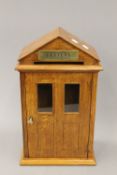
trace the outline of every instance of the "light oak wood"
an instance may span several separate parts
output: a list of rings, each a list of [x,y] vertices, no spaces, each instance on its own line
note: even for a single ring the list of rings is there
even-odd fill
[[[21,72],[32,72],[37,71],[35,72],[41,71],[45,71],[43,72],[47,71],[50,72],[56,71],[57,72],[63,71],[62,72],[70,71],[69,72],[75,71],[76,72],[97,72],[103,70],[101,65],[92,65],[88,66],[72,65],[50,65],[46,64],[48,65],[18,65],[16,66],[16,70],[20,71]]]
[[[96,165],[96,161],[94,157],[92,158],[87,159],[73,158],[68,159],[70,158],[22,158],[20,162],[20,165],[24,166],[25,165],[31,166],[32,165],[41,165],[39,166],[44,165],[52,165],[50,166],[55,165],[72,165],[76,166],[79,165],[94,166]]]
[[[58,139],[57,145],[58,151],[58,157],[80,157],[78,158],[85,157],[86,159],[87,155],[88,133],[89,133],[89,117],[86,117],[89,115],[90,111],[90,86],[92,73],[91,75],[90,73],[86,75],[82,73],[60,73],[57,77],[57,81],[59,85],[58,95],[57,106],[59,113],[57,117],[57,121],[59,122],[59,129],[60,127],[58,134],[57,134],[59,138]],[[80,99],[79,112],[73,113],[75,112],[64,112],[65,94],[64,87],[65,89],[65,84],[79,84],[80,86]],[[63,148],[63,144],[64,142],[64,146]],[[61,106],[60,104],[61,101]]]
[[[52,42],[47,43],[42,47],[40,48],[36,51],[28,55],[22,59],[19,60],[20,64],[31,64],[31,65],[35,63],[33,62],[38,62],[39,60],[38,56],[38,52],[42,50],[78,50],[78,61],[76,62],[81,62],[79,61],[83,62],[84,65],[95,65],[99,63],[99,60],[95,59],[90,55],[86,54],[84,51],[80,50],[76,47],[75,46],[70,44],[70,43],[66,41],[61,38],[57,38],[51,41]],[[52,62],[53,62],[53,60],[49,60]]]
[[[92,75],[91,73],[87,74],[79,73],[73,73],[69,74],[59,73],[60,74],[54,73],[29,73],[31,74],[26,73],[25,77],[26,77],[25,81],[26,89],[26,101],[27,117],[32,116],[34,121],[33,125],[27,125],[28,133],[28,139],[29,157],[68,157],[78,157],[82,158],[83,157],[87,158],[87,148],[88,140],[89,126],[90,104],[91,79]],[[53,109],[56,110],[49,114],[42,113],[38,112],[37,107],[37,92],[36,88],[37,84],[41,84],[42,83],[51,83],[53,86]],[[80,84],[80,106],[79,113],[73,113],[75,112],[68,113],[64,113],[64,84]]]
[[[97,86],[97,81],[98,75],[97,73],[93,73],[92,75],[92,79],[91,92],[91,99],[90,114],[90,119],[89,132],[89,136],[88,151],[88,157],[92,157],[93,153],[94,138],[94,132],[95,120],[96,106],[96,100]]]
[[[28,143],[28,139],[27,124],[27,117],[26,102],[26,93],[25,89],[26,91],[25,87],[24,83],[25,85],[25,75],[24,73],[20,73],[20,82],[21,96],[21,101],[22,115],[22,122],[23,136],[23,151],[24,151],[23,153],[25,157],[29,157]]]
[[[52,74],[49,75],[44,73],[45,74],[35,74],[29,73],[31,74],[26,73],[25,85],[26,87],[26,103],[27,113],[27,117],[30,117],[30,115],[33,119],[33,124],[27,126],[28,134],[28,143],[29,153],[29,157],[51,157],[55,156],[55,151],[54,147],[55,141],[56,136],[54,136],[54,126],[56,119],[55,112],[40,112],[38,111],[38,107],[37,100],[38,102],[37,86],[38,84],[47,83],[51,83],[53,87],[53,95],[56,94],[55,83],[55,76]],[[55,111],[55,104],[53,104],[53,108]],[[47,100],[45,99],[44,99],[42,100]]]
[[[85,42],[80,40],[79,38],[68,32],[63,29],[64,28],[59,27],[58,28],[51,32],[39,39],[40,40],[35,41],[23,49],[20,55],[20,60],[24,58],[30,54],[36,51],[43,46],[48,43],[49,43],[55,39],[59,37],[60,38],[61,38],[77,48],[78,49],[79,49],[89,55],[93,57],[94,59],[99,60],[100,60],[98,55],[97,54],[96,50],[90,45]],[[88,49],[84,48],[83,45],[85,45],[89,48]],[[77,42],[77,43],[73,41],[74,40],[78,41]]]
[[[96,101],[97,79],[99,71],[103,69],[98,56],[94,48],[83,42],[78,38],[72,35],[60,28],[57,29],[57,30],[47,35],[43,38],[35,42],[31,45],[25,48],[21,54],[19,61],[19,64],[15,67],[20,73],[21,96],[22,110],[23,141],[23,156],[21,160],[21,165],[96,165],[93,148],[94,144],[94,131],[95,121]],[[50,60],[50,62],[44,62],[40,64],[40,60],[37,54],[39,50],[78,50],[79,55],[77,61],[73,63],[68,61],[60,63],[56,61]],[[67,112],[63,109],[65,108],[65,84],[79,84],[80,89],[78,94],[79,102],[77,100],[77,106],[80,110],[73,112]],[[38,109],[40,109],[39,105],[41,97],[39,94],[38,84],[52,84],[52,112],[48,111],[43,112]],[[73,96],[69,89],[66,101],[73,100]],[[46,97],[42,98],[43,104],[47,104],[48,101],[46,93],[47,89],[45,89],[44,94],[46,94]],[[72,38],[76,39],[80,43],[73,43]],[[83,44],[90,48],[89,49],[83,48]]]

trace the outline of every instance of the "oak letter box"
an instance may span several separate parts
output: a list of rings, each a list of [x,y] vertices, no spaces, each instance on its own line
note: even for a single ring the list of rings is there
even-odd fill
[[[94,165],[96,164],[93,151],[94,129],[95,118],[96,98],[96,93],[98,72],[102,69],[99,58],[94,48],[61,28],[57,28],[57,29],[38,40],[34,42],[23,50],[20,55],[19,62],[16,68],[20,73],[21,92],[22,110],[23,138],[23,157],[21,161],[21,165]]]

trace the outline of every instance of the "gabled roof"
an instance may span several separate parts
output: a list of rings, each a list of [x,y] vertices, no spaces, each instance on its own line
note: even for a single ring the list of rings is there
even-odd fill
[[[99,58],[97,54],[95,49],[91,46],[85,42],[81,40],[77,37],[70,33],[64,30],[63,28],[59,27],[58,28],[51,32],[47,34],[41,38],[35,41],[23,49],[20,55],[20,60],[37,50],[41,47],[55,39],[59,37],[76,47],[82,51],[86,53],[91,56],[97,60],[99,60]]]

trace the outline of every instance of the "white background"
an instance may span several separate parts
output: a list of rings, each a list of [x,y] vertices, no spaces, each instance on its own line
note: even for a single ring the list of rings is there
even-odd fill
[[[37,0],[0,0],[0,174],[9,175],[7,174],[18,175],[23,175],[27,174],[30,175],[34,174],[47,175],[68,175],[72,174],[93,175],[97,174],[98,175],[112,175],[117,174],[117,1],[115,0]],[[20,107],[20,96],[19,77],[18,72],[14,71],[21,48],[50,31],[54,29],[59,26],[60,26],[72,33],[79,36],[80,38],[93,45],[97,50],[104,68],[104,71],[100,73],[98,87],[97,110],[96,116],[95,139],[95,151],[97,162],[97,166],[93,167],[81,166],[51,166],[23,167],[19,166],[19,162],[21,154],[22,146],[21,114]]]

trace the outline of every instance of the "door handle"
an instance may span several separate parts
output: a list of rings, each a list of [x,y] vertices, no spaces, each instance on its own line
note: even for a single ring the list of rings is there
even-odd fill
[[[33,117],[31,115],[28,119],[27,123],[32,125],[33,123]]]

